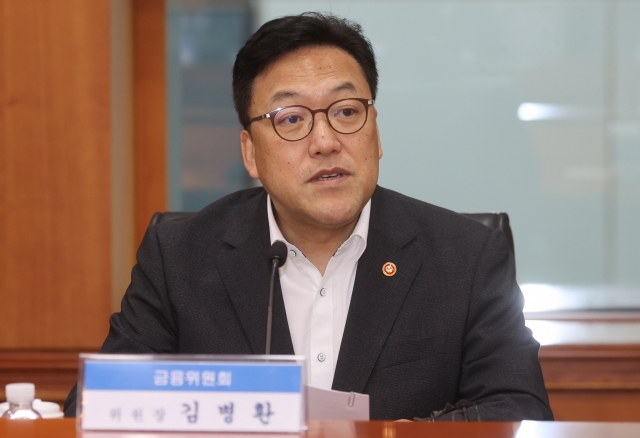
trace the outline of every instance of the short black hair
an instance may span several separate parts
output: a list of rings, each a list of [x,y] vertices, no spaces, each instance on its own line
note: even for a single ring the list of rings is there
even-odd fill
[[[365,37],[359,24],[336,16],[314,12],[308,12],[298,15],[287,16],[272,20],[261,26],[247,41],[237,55],[233,70],[233,95],[235,107],[241,124],[246,127],[250,118],[248,112],[252,97],[255,78],[284,55],[305,47],[322,46],[334,46],[347,52],[356,60],[362,69],[372,94],[372,99],[376,99],[378,75],[374,53],[370,41]]]

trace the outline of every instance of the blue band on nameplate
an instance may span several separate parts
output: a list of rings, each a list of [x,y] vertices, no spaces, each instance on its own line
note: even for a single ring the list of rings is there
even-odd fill
[[[278,364],[248,365],[228,363],[198,364],[184,364],[177,362],[104,362],[87,360],[84,367],[84,390],[91,390],[195,391],[214,392],[264,392],[297,393],[301,392],[301,367],[296,364]]]

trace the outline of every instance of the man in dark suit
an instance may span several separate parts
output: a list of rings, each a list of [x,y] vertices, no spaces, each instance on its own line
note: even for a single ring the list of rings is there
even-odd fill
[[[282,240],[291,254],[282,268],[274,302],[272,353],[306,355],[310,385],[370,394],[371,419],[423,418],[451,403],[469,399],[468,418],[488,420],[552,419],[537,356],[539,345],[524,324],[522,295],[516,283],[513,257],[503,234],[452,212],[404,196],[377,186],[378,164],[382,155],[374,103],[378,78],[372,49],[357,25],[329,16],[309,14],[270,21],[254,34],[238,54],[234,70],[234,98],[242,126],[241,143],[245,166],[252,177],[260,179],[264,187],[237,192],[210,205],[189,220],[168,222],[147,229],[120,313],[112,315],[110,332],[101,351],[111,353],[261,354],[265,347],[269,273],[267,254],[272,241]],[[75,394],[72,390],[64,413],[74,415]],[[462,418],[459,409],[439,418]]]

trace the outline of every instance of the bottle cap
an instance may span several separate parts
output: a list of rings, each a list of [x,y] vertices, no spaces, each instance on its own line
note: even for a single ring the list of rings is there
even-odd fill
[[[14,383],[12,384],[7,384],[5,388],[6,392],[7,401],[10,403],[29,403],[33,401],[35,397],[35,385],[32,383]]]

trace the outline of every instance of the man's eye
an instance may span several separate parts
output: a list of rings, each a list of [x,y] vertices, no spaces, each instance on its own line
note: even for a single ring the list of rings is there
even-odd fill
[[[344,118],[353,117],[357,112],[355,109],[351,108],[345,108],[338,110],[336,113],[336,117],[340,118]]]
[[[283,125],[288,126],[297,124],[303,121],[303,118],[299,115],[284,115],[276,120],[277,125]]]

